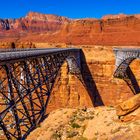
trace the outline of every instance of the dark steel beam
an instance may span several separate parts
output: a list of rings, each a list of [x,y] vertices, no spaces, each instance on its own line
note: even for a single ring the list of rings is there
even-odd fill
[[[45,115],[51,92],[55,82],[57,76],[62,65],[67,59],[67,58],[71,56],[75,57],[74,61],[79,61],[77,56],[79,53],[80,49],[71,48],[61,49],[40,49],[14,49],[5,51],[0,49],[0,71],[4,71],[3,77],[0,77],[0,94],[4,100],[0,105],[4,107],[0,113],[0,127],[3,131],[3,133],[7,139],[17,139],[21,140],[26,138],[26,137],[38,124],[42,120]],[[80,69],[75,67],[77,67],[76,62],[74,62],[75,64],[70,66],[73,68],[74,72]],[[10,117],[14,120],[7,122],[6,117]],[[77,74],[76,72],[72,74]],[[80,74],[78,73],[77,77]]]

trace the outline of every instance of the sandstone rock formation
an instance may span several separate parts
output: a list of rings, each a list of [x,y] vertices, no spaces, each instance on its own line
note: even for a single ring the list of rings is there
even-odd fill
[[[139,138],[140,126],[139,128],[140,123],[137,115],[137,121],[135,116],[140,113],[139,102],[132,102],[132,104],[127,101],[117,107],[120,109],[117,113],[121,120],[117,119],[115,108],[111,107],[133,96],[134,99],[129,99],[134,101],[137,97],[132,92],[125,81],[113,77],[115,66],[115,57],[113,51],[113,47],[132,47],[131,45],[139,46],[140,42],[140,15],[108,15],[100,19],[71,19],[54,15],[48,15],[30,12],[27,16],[19,19],[0,19],[0,48],[11,48],[13,43],[15,43],[16,48],[55,47],[75,47],[82,48],[83,52],[81,56],[82,73],[85,84],[83,85],[76,76],[69,74],[66,63],[64,63],[56,80],[47,109],[48,112],[63,107],[79,107],[84,106],[89,107],[103,105],[110,105],[110,107],[104,107],[93,109],[64,109],[52,112],[49,116],[47,120],[44,121],[38,129],[29,136],[29,139],[33,140],[38,139],[59,139],[60,137],[79,140],[96,139],[96,138],[105,139],[110,135],[109,139],[117,139],[121,140],[132,138]],[[135,75],[138,83],[140,84],[140,78],[136,77],[140,75],[138,66],[140,62],[136,60],[130,66]],[[133,120],[130,124],[124,123]],[[67,46],[68,43],[71,46]],[[119,46],[121,45],[127,45],[125,46]]]
[[[131,98],[116,106],[116,112],[119,117],[122,121],[127,121],[140,119],[140,94],[139,94],[135,95],[135,96]]]
[[[26,41],[41,42],[60,43],[73,44],[78,45],[82,44],[95,45],[139,45],[140,43],[140,16],[138,15],[122,15],[124,14],[117,15],[113,15],[105,16],[101,19],[88,18],[82,19],[71,19],[64,17],[60,16],[43,14],[32,12],[30,12],[24,17],[17,19],[0,19],[0,40],[13,41]]]
[[[81,82],[76,76],[69,73],[68,70],[67,63],[65,62],[62,66],[60,71],[55,82],[54,88],[53,89],[51,95],[50,101],[47,108],[47,112],[49,112],[55,109],[57,109],[67,107],[72,107],[70,108],[77,107],[82,107],[84,106],[89,107],[93,107],[93,104],[94,96],[90,97],[89,93],[88,92]]]
[[[0,32],[0,47],[2,48],[11,47],[11,43],[14,41],[16,48],[55,47],[71,47],[65,44],[70,44],[74,47],[82,48],[83,52],[82,57],[82,72],[84,77],[85,83],[85,88],[75,76],[68,75],[65,80],[64,76],[60,77],[61,80],[54,86],[52,97],[53,107],[50,104],[50,110],[66,106],[72,107],[72,105],[79,106],[84,105],[88,107],[95,105],[95,106],[102,105],[115,105],[134,95],[128,86],[123,80],[114,78],[113,75],[115,67],[115,57],[113,52],[113,48],[116,47],[121,44],[128,45],[130,46],[119,46],[122,47],[132,47],[131,44],[138,45],[140,38],[139,34],[140,28],[140,19],[139,15],[127,16],[129,15],[108,16],[103,18],[99,20],[95,19],[69,19],[64,17],[53,15],[48,15],[30,12],[27,16],[19,19],[1,19],[0,22],[1,27]],[[135,61],[134,66],[132,63],[132,69],[136,75],[139,75],[139,70],[137,66],[140,62]],[[104,45],[85,45],[83,44],[102,44]],[[136,77],[138,81],[140,84],[140,79]],[[72,44],[81,44],[83,45],[74,45]],[[116,44],[117,46],[113,46],[112,44]],[[55,98],[56,103],[53,102]],[[76,88],[78,84],[79,88]],[[88,99],[92,97],[92,99]],[[93,100],[94,102],[90,101]],[[83,101],[86,100],[86,102]]]
[[[72,47],[82,48],[83,52],[82,57],[81,55],[82,72],[85,83],[85,85],[82,84],[77,77],[68,73],[66,64],[63,66],[57,78],[52,92],[51,95],[48,111],[49,112],[55,109],[57,109],[61,107],[68,107],[85,106],[89,107],[103,105],[115,105],[122,102],[123,101],[135,95],[133,93],[125,81],[121,79],[114,78],[113,75],[115,67],[115,57],[113,52],[113,48],[118,46],[105,46],[85,45],[78,45]],[[68,47],[67,45],[63,44],[58,44],[38,43],[26,42],[22,42],[20,43],[16,43],[16,47],[18,48],[29,47],[63,47]],[[138,83],[140,83],[139,73],[140,75],[140,73],[138,65],[140,64],[139,60],[135,60],[130,66],[131,67],[133,72],[137,79]],[[3,48],[8,45],[10,46],[10,43],[3,42],[2,45]],[[133,46],[128,46],[131,47]]]
[[[55,109],[57,109],[61,107],[68,107],[85,106],[89,107],[103,105],[111,105],[113,106],[123,102],[124,101],[130,98],[135,95],[127,84],[123,79],[114,78],[113,75],[115,68],[115,56],[113,52],[113,48],[117,46],[115,46],[107,47],[109,46],[82,45],[78,45],[74,47],[82,48],[83,52],[81,59],[83,77],[85,82],[85,88],[82,84],[74,75],[69,75],[67,69],[66,65],[62,68],[59,76],[60,76],[56,82],[53,91],[51,95],[52,96],[50,102],[49,111]],[[139,77],[140,73],[139,69],[140,61],[136,60],[131,63],[130,67],[136,78],[138,83],[140,84],[140,79]],[[131,47],[133,46],[128,46]]]
[[[117,113],[118,116],[122,116],[127,114],[135,110],[140,107],[140,94],[138,94],[133,97],[125,101],[117,106],[116,105]]]

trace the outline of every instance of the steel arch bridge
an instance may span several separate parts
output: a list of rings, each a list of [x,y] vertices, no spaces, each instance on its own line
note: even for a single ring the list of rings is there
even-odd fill
[[[10,49],[8,50],[0,49],[0,139],[19,139],[17,140],[25,139],[30,132],[40,123],[45,114],[50,95],[52,89],[57,75],[59,74],[59,70],[64,62],[67,61],[70,73],[75,74],[81,81],[81,72],[80,70],[81,66],[80,55],[81,49],[72,48],[62,49],[53,48],[51,49]]]
[[[114,52],[116,57],[116,64],[115,62],[116,69],[115,67],[114,77],[123,79],[128,85],[131,89],[134,94],[136,94],[140,92],[140,90],[134,75],[133,74],[129,66],[132,62],[132,61],[136,59],[140,59],[140,49],[130,48],[114,48]],[[136,85],[137,87],[137,88],[135,87]]]

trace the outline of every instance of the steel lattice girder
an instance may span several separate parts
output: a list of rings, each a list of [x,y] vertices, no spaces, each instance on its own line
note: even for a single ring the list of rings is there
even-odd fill
[[[5,51],[7,50],[1,50],[0,55],[0,106],[1,104],[0,113],[0,139],[6,138],[8,139],[25,139],[28,134],[37,126],[44,116],[45,114],[50,95],[52,89],[57,75],[62,64],[66,61],[68,62],[69,70],[72,74],[76,74],[79,78],[80,72],[80,49],[74,49],[71,48],[67,49],[18,49],[13,51],[11,50]]]

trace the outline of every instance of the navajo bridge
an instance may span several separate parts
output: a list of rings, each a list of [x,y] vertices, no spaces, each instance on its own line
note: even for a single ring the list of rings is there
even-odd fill
[[[16,139],[21,140],[25,139],[32,130],[37,127],[44,117],[46,112],[47,107],[51,92],[56,78],[63,63],[66,62],[68,63],[68,68],[70,73],[75,75],[84,83],[82,78],[81,71],[81,61],[80,57],[81,49],[73,48],[60,49],[56,48],[50,49],[13,49],[5,50],[1,49],[0,52],[0,139],[9,139],[7,140]],[[116,69],[113,77],[121,78],[125,80],[133,91],[133,92],[137,93],[136,89],[132,86],[132,82],[129,77],[128,70],[130,70],[129,65],[133,60],[140,57],[140,50],[130,49],[114,49],[116,57]]]
[[[50,95],[52,89],[56,78],[62,65],[65,61],[68,63],[69,73],[74,74],[80,78],[80,49],[73,48],[61,49],[28,49],[0,50],[0,139],[9,139],[7,140],[14,139],[25,139],[28,134],[40,123],[45,114]]]
[[[140,91],[140,89],[137,81],[134,74],[133,73],[130,67],[130,64],[136,59],[140,59],[140,49],[134,48],[114,48],[114,51],[116,58],[115,68],[114,77],[119,78],[124,80],[130,88],[134,94],[138,94]]]

